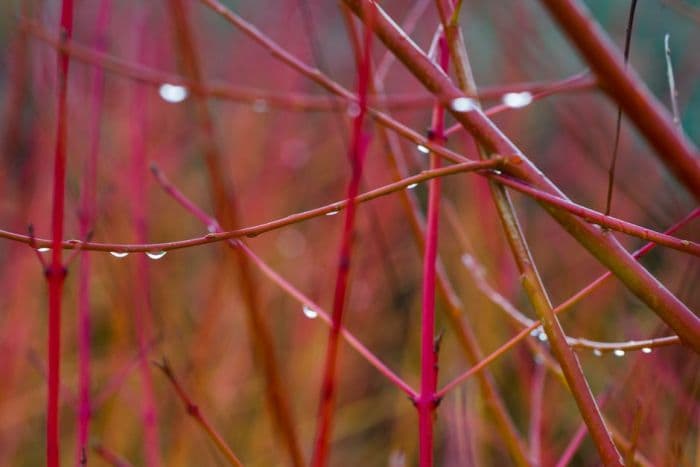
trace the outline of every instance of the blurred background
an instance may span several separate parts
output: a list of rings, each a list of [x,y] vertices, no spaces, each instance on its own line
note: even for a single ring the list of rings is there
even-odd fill
[[[218,171],[235,189],[239,226],[252,226],[344,199],[350,174],[347,156],[351,123],[346,104],[284,64],[199,1],[184,1],[184,13],[204,81],[219,92],[205,98],[183,85],[190,66],[171,1],[76,0],[68,90],[68,165],[65,236],[79,239],[87,201],[92,241],[112,243],[156,243],[204,236],[208,228],[178,204],[155,182],[148,165],[155,162],[173,184],[212,216],[216,200],[205,158],[212,140],[220,151]],[[216,243],[171,251],[156,261],[139,252],[120,258],[105,252],[89,252],[88,271],[81,256],[69,263],[62,325],[61,450],[64,465],[77,464],[80,281],[84,279],[90,314],[91,419],[89,465],[109,465],[107,450],[134,465],[226,465],[223,457],[185,410],[168,379],[151,362],[167,358],[180,383],[246,466],[291,465],[290,457],[265,394],[265,364],[251,334],[247,294],[254,293],[279,366],[279,391],[287,400],[302,457],[310,459],[328,327],[303,313],[302,305],[252,265],[247,283],[229,247]],[[31,223],[38,238],[50,238],[52,170],[55,145],[59,0],[0,2],[0,229],[25,234]],[[345,324],[352,333],[411,386],[418,387],[422,257],[401,192],[359,205]],[[696,465],[700,444],[698,425],[699,358],[680,346],[617,355],[577,349],[594,394],[605,398],[605,419],[653,465]],[[39,261],[28,245],[0,238],[0,465],[33,466],[44,463],[48,290]],[[484,178],[467,174],[445,178],[439,250],[446,273],[462,305],[462,318],[486,356],[521,329],[485,295],[462,260],[466,253],[476,261],[492,288],[533,319]],[[575,202],[603,211],[618,108],[603,93],[591,87],[559,94],[493,116],[495,123]],[[538,1],[464,1],[460,21],[478,86],[506,89],[528,82],[552,82],[586,71],[586,66]],[[409,466],[417,463],[417,415],[407,398],[346,344],[341,344],[331,465]],[[664,106],[671,107],[663,38],[669,36],[682,127],[692,141],[700,145],[700,1],[644,0],[637,8],[629,61]],[[542,465],[555,465],[583,421],[566,387],[532,352],[549,348],[533,336],[488,367],[507,411],[524,439],[539,439]],[[225,1],[223,3],[289,52],[353,91],[357,74],[347,23],[337,1]],[[265,263],[323,308],[330,311],[344,212],[288,225],[244,241]],[[612,214],[662,232],[697,206],[623,116]],[[448,393],[436,412],[436,457],[438,466],[513,464],[476,378]],[[603,267],[575,242],[532,200],[513,194],[517,212],[553,304],[559,304],[604,272]],[[615,342],[670,335],[660,319],[613,279],[560,317],[570,336]],[[387,110],[399,121],[423,134],[430,124],[432,101],[421,85],[374,40],[375,78],[381,70],[385,95],[406,101]],[[398,138],[389,152],[384,129],[372,123],[362,191],[395,181],[395,159],[412,174],[428,168],[428,159],[411,142]],[[700,305],[700,261],[677,251],[657,247],[641,262],[693,311]],[[382,1],[383,8],[427,51],[440,20],[433,1]],[[471,367],[438,299],[438,330],[441,334],[439,387]],[[584,1],[616,45],[623,46],[630,2]],[[586,436],[569,465],[596,465],[599,461],[594,445]],[[450,149],[477,158],[472,139],[459,131],[447,141]],[[420,184],[411,193],[424,213],[428,184]],[[697,220],[676,234],[699,242]],[[631,252],[643,241],[615,234]],[[208,131],[202,117],[204,101],[213,126]],[[494,95],[483,106],[499,104],[500,95]]]

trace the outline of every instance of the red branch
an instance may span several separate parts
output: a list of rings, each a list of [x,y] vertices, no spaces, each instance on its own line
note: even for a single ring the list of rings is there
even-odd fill
[[[419,418],[419,462],[421,467],[431,467],[433,463],[433,423],[434,413],[437,403],[435,396],[437,381],[437,349],[438,345],[435,341],[435,291],[441,182],[441,178],[434,178],[429,183],[427,223],[424,250],[423,267],[421,329],[421,387],[419,397],[415,400]],[[444,110],[438,101],[434,106],[432,127],[429,138],[439,144],[444,144]],[[438,41],[438,62],[443,70],[447,71],[449,60],[449,51],[443,34]],[[431,169],[438,169],[440,165],[440,158],[431,154]]]
[[[79,389],[78,428],[77,446],[78,452],[78,463],[86,451],[91,413],[90,388],[90,290],[91,264],[89,252],[81,251],[80,256],[80,272],[78,288],[78,323]],[[91,144],[90,151],[85,161],[81,193],[81,202],[79,212],[79,230],[81,238],[89,238],[95,220],[97,164],[99,151],[101,117],[104,92],[104,70],[97,68],[94,72],[92,84],[92,108],[93,116],[91,132]],[[99,11],[95,32],[96,49],[101,50],[105,48],[105,42],[103,36],[107,27],[111,5],[111,0],[102,0]]]
[[[46,272],[49,288],[49,314],[48,359],[49,364],[46,436],[47,466],[52,467],[60,466],[59,453],[59,415],[60,351],[61,301],[66,272],[62,260],[62,247],[65,197],[66,161],[66,143],[67,83],[69,64],[69,56],[63,52],[58,56],[58,104],[54,170],[53,181],[53,201],[51,222],[52,228],[52,261]],[[68,39],[72,36],[73,22],[73,0],[63,0],[61,10],[60,26],[62,38]]]
[[[350,160],[352,172],[348,188],[347,200],[334,295],[332,313],[332,326],[329,335],[324,365],[323,376],[318,415],[318,422],[314,450],[311,466],[320,467],[327,465],[329,451],[328,447],[333,415],[338,347],[349,277],[350,265],[356,206],[355,200],[358,195],[364,161],[369,139],[363,128],[365,117],[367,113],[367,99],[370,76],[370,48],[372,33],[370,27],[365,27],[364,44],[362,63],[358,63],[358,83],[359,111],[353,122],[353,132],[350,151]]]

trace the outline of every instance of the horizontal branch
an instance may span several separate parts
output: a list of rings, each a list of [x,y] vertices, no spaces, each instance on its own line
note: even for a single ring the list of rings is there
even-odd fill
[[[342,100],[330,100],[327,96],[296,92],[278,92],[257,88],[233,85],[217,81],[211,81],[200,85],[177,73],[160,70],[114,56],[81,44],[75,40],[63,41],[33,20],[23,19],[20,26],[34,37],[71,56],[74,60],[103,69],[116,75],[132,79],[155,86],[160,86],[164,84],[180,85],[207,97],[232,101],[255,106],[262,105],[266,108],[277,108],[292,111],[347,111],[348,103],[356,101],[356,95],[347,96]],[[558,80],[523,82],[485,86],[480,89],[478,96],[471,96],[483,100],[499,100],[504,94],[527,92],[537,96],[552,90],[569,92],[595,88],[597,80],[588,73],[584,72]],[[428,94],[403,93],[386,96],[373,96],[369,98],[370,105],[395,110],[418,108],[429,108],[434,102],[434,98]]]
[[[418,174],[383,186],[359,195],[357,199],[358,203],[369,201],[401,190],[431,179],[466,172],[473,172],[489,177],[522,193],[578,216],[589,222],[700,257],[700,244],[695,242],[658,232],[577,204],[571,201],[542,191],[511,177],[504,176],[495,170],[519,163],[519,157],[507,158],[496,157],[486,161],[461,163],[434,170],[426,170]],[[325,215],[332,215],[346,207],[346,199],[316,208],[280,218],[264,223],[231,231],[211,232],[201,237],[168,242],[141,244],[83,241],[75,239],[66,240],[62,243],[63,249],[78,249],[121,253],[167,251],[186,248],[244,237],[253,237],[286,226]],[[0,237],[27,244],[37,249],[51,248],[51,240],[17,233],[0,229]]]
[[[313,209],[281,218],[259,225],[219,233],[211,232],[203,236],[185,240],[158,243],[136,244],[85,242],[75,239],[64,241],[62,245],[64,249],[78,249],[120,253],[166,251],[180,249],[243,237],[253,237],[291,224],[325,215],[332,215],[346,207],[348,201],[342,200]],[[398,191],[433,178],[465,172],[469,172],[492,169],[503,166],[504,159],[499,157],[486,161],[478,161],[461,163],[434,170],[427,170],[418,174],[378,188],[362,194],[357,197],[356,202],[366,202]],[[51,240],[0,230],[0,237],[24,243],[39,249],[51,247]]]

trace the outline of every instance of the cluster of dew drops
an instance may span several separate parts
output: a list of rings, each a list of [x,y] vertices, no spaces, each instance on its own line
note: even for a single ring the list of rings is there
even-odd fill
[[[621,348],[609,350],[607,349],[593,348],[592,352],[594,356],[599,357],[606,353],[611,353],[617,357],[624,357],[627,351]],[[541,342],[546,342],[548,338],[541,326],[531,330],[530,335],[536,338]],[[642,353],[647,354],[652,354],[652,348],[644,346],[639,349]]]

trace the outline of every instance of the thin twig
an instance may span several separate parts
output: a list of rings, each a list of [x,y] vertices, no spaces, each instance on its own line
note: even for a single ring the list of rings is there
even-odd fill
[[[618,105],[618,110],[616,120],[615,134],[612,157],[608,173],[608,183],[606,199],[605,215],[609,215],[611,208],[613,186],[615,177],[615,172],[618,155],[620,133],[621,129],[622,107]],[[626,69],[628,64],[634,18],[637,4],[637,0],[632,0],[631,2],[628,21],[626,30],[624,50],[624,63]]]
[[[680,114],[677,101],[678,93],[676,88],[672,63],[671,57],[670,40],[670,34],[667,33],[664,38],[664,45],[665,57],[667,68],[667,74],[673,118],[674,124],[681,130],[681,123]]]
[[[198,405],[195,404],[177,379],[167,359],[163,358],[161,362],[153,362],[160,369],[161,369],[172,385],[184,405],[187,412],[198,424],[206,433],[211,440],[230,465],[238,467],[244,466],[228,445],[223,438],[203,414]]]

